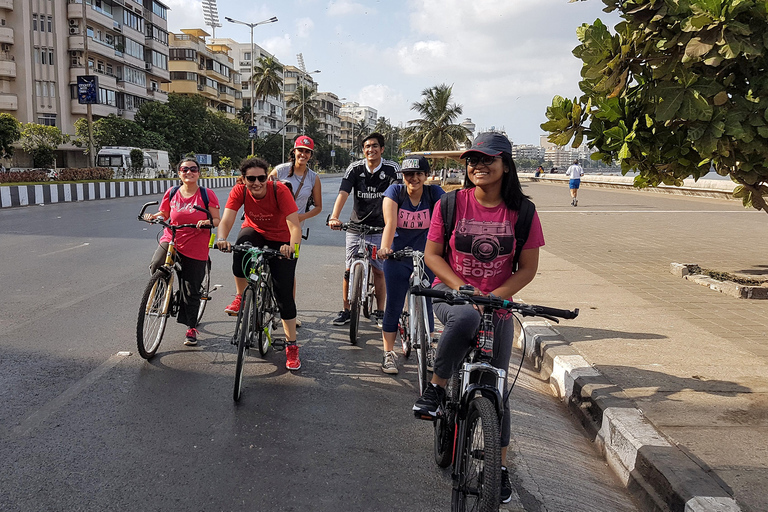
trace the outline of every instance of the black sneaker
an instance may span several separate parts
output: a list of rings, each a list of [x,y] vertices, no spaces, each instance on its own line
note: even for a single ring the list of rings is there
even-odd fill
[[[374,310],[372,314],[372,319],[375,321],[379,328],[383,328],[383,323],[384,311],[380,310]]]
[[[349,323],[351,319],[351,315],[350,310],[346,309],[340,311],[338,315],[332,322],[333,325],[343,325]]]
[[[423,394],[416,402],[412,409],[416,418],[421,419],[433,420],[442,412],[442,408],[445,398],[445,389],[430,382]]]
[[[508,471],[506,467],[502,466],[501,469],[501,478],[500,499],[501,503],[509,503],[512,498],[512,493],[513,491]]]

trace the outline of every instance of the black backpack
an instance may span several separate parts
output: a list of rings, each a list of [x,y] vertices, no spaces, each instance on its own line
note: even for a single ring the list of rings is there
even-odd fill
[[[523,196],[518,214],[518,218],[514,227],[514,233],[516,242],[513,257],[512,268],[513,272],[517,272],[519,265],[519,261],[521,250],[527,240],[535,211],[535,205],[531,201]],[[444,225],[443,257],[446,258],[449,245],[449,241],[455,227],[456,194],[456,190],[444,194],[441,198],[440,210]]]
[[[207,210],[209,205],[209,200],[206,187],[199,187],[200,193]],[[178,191],[181,185],[176,185],[170,189],[169,200],[170,202],[174,196]]]

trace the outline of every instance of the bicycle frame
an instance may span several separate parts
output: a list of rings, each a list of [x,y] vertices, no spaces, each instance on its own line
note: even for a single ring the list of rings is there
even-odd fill
[[[350,266],[350,275],[354,275],[356,267],[363,265],[363,278],[362,289],[363,291],[367,290],[368,284],[369,271],[371,266],[371,259],[375,258],[376,246],[366,240],[364,234],[361,233],[359,237],[360,248],[356,257],[352,262]],[[352,286],[350,286],[348,292],[348,301],[352,302],[352,298],[354,290]]]
[[[424,252],[412,250],[413,267],[413,271],[410,277],[410,287],[429,286],[424,269]],[[413,318],[413,314],[416,310],[416,302],[420,300],[423,314],[422,319],[424,323],[424,332],[429,336],[431,332],[427,312],[427,302],[426,297],[408,293],[408,311],[409,317]],[[417,330],[415,320],[409,323],[409,334],[411,340],[415,340]]]

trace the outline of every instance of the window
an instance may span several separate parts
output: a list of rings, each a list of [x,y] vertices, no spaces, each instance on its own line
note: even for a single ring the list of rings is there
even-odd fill
[[[52,65],[54,64],[53,59],[53,49],[49,49],[48,52],[48,62],[51,66]]]
[[[48,32],[52,34],[52,30],[53,20],[52,16],[48,16],[47,21]],[[42,24],[42,20],[41,18],[41,22]]]
[[[49,126],[56,126],[57,116],[56,114],[39,114],[37,121],[38,124]]]
[[[38,29],[38,16],[37,14],[33,14],[32,17],[32,29],[33,31],[37,31]]]
[[[244,60],[246,61],[250,61],[251,59],[251,52],[244,52],[243,57]]]
[[[41,60],[41,64],[45,65],[47,64],[47,60],[48,52],[46,49],[42,49],[40,52]]]

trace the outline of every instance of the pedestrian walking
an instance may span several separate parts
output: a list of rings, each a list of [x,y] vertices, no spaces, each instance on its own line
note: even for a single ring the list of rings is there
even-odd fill
[[[578,158],[567,170],[565,174],[569,179],[569,187],[572,199],[571,205],[575,207],[578,205],[578,200],[577,196],[581,178],[584,174],[583,168],[579,164]]]

